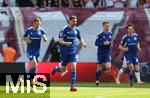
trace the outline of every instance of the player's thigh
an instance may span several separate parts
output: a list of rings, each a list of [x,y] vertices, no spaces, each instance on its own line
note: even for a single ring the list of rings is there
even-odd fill
[[[35,55],[36,61],[38,62],[39,55],[40,55],[38,51]]]
[[[105,65],[106,69],[110,69],[111,67],[111,62],[106,62]]]
[[[71,62],[71,68],[72,70],[76,70],[76,64],[78,63],[74,62]]]
[[[28,52],[26,52],[26,54],[29,60],[32,61],[30,60],[34,59],[34,55],[32,53]]]
[[[67,54],[63,54],[63,52],[60,56],[61,62],[61,66],[67,66],[67,65],[69,61],[69,56]]]
[[[78,55],[76,54],[70,54],[69,57],[69,61],[71,64],[71,69],[76,69],[76,64],[78,60]]]
[[[134,67],[135,67],[135,71],[139,71],[140,70],[139,61],[137,57],[133,57],[132,59]]]
[[[101,70],[101,67],[104,65],[102,63],[98,63],[97,61],[97,70]]]
[[[37,65],[36,54],[34,53],[27,52],[27,56],[30,61],[32,65],[32,66],[36,66]]]
[[[140,71],[140,67],[137,63],[137,65],[134,65],[135,69],[136,72]]]
[[[103,55],[99,55],[101,54],[97,55],[97,67],[101,67],[102,63],[103,65],[104,60],[102,59],[104,59]]]
[[[67,70],[67,66],[61,66],[61,71],[64,72]]]
[[[105,56],[104,60],[106,69],[112,68],[111,67],[111,57],[112,56],[109,55]]]
[[[128,67],[130,71],[134,71],[134,67],[132,59],[132,57],[128,55],[125,55],[124,57],[125,63],[126,61],[127,67]]]
[[[78,60],[78,56],[75,52],[74,54],[70,54],[69,57],[69,61],[70,63],[75,62],[79,61]]]
[[[124,59],[127,61],[125,61],[128,67],[130,66],[128,65],[133,65],[132,57],[130,56],[124,56]]]
[[[134,65],[133,64],[129,64],[128,67],[130,72],[133,72],[134,70]]]

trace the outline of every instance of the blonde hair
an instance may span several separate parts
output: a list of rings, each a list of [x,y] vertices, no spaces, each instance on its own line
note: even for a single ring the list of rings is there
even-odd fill
[[[36,23],[34,22],[39,22],[40,20],[39,16],[38,18],[37,16],[36,18],[34,18],[33,22]]]

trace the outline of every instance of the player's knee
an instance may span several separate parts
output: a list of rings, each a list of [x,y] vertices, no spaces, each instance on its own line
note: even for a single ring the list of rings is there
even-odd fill
[[[97,70],[100,70],[102,66],[101,64],[97,64]]]
[[[32,66],[36,66],[37,65],[37,61],[35,60],[30,61],[32,62]]]
[[[66,67],[62,67],[61,70],[63,72],[65,72],[67,70]]]
[[[71,68],[72,70],[76,70],[76,63],[71,63]]]
[[[111,68],[111,63],[106,63],[106,68],[105,66],[106,70],[107,70]]]
[[[140,66],[138,65],[135,66],[135,70],[136,72],[140,71]]]
[[[135,72],[139,72],[140,70],[135,68]]]
[[[129,69],[131,73],[132,72],[134,71],[134,66],[133,65],[129,65]]]
[[[112,66],[106,66],[106,70],[109,70],[111,67]]]

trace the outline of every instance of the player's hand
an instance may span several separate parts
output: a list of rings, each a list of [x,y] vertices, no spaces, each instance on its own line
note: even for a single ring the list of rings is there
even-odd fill
[[[65,46],[66,45],[67,46],[71,46],[72,44],[72,42],[66,42]]]
[[[30,38],[26,38],[25,40],[27,44],[30,44],[31,42]]]
[[[104,44],[105,45],[109,45],[111,43],[109,41],[105,41]]]
[[[128,51],[129,50],[127,46],[125,49],[124,47],[124,51]]]
[[[83,47],[86,48],[88,46],[85,44],[83,44]]]
[[[141,52],[143,50],[140,48],[138,48],[138,51]]]

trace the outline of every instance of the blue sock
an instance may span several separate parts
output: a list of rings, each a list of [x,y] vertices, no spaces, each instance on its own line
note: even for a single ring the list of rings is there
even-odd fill
[[[76,78],[76,72],[77,71],[73,70],[71,72],[71,87],[74,87],[75,86]]]
[[[96,71],[96,81],[99,81],[99,78],[101,74],[101,71],[97,70],[99,71]]]

